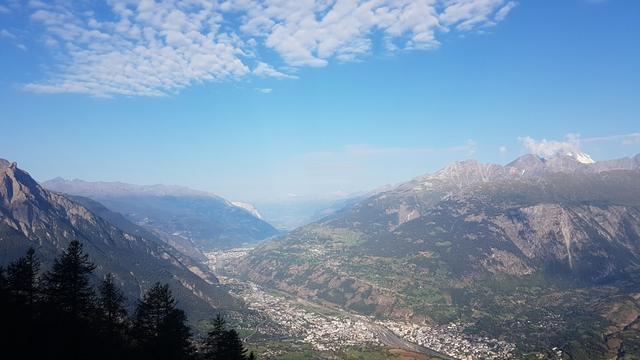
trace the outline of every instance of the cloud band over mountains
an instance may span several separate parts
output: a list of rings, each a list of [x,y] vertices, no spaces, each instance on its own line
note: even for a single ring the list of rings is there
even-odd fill
[[[96,3],[59,1],[45,2],[33,0],[26,5],[30,21],[55,63],[47,69],[47,78],[24,85],[27,91],[50,93],[79,93],[97,96],[160,96],[175,93],[196,83],[236,80],[251,76],[281,79],[296,79],[295,70],[302,67],[323,67],[334,61],[343,62],[361,59],[377,51],[392,51],[434,49],[440,45],[438,35],[453,32],[463,33],[493,26],[504,19],[517,3],[509,0],[269,0],[265,1],[249,0],[214,1],[192,0],[109,0],[97,7]]]
[[[529,136],[521,137],[518,139],[527,152],[542,157],[549,157],[560,154],[573,153],[578,153],[583,151],[581,147],[585,144],[610,143],[616,143],[625,146],[632,145],[640,143],[640,133],[635,132],[631,133],[605,136],[589,137],[582,137],[578,134],[566,134],[564,140],[549,140],[545,139],[537,140]]]

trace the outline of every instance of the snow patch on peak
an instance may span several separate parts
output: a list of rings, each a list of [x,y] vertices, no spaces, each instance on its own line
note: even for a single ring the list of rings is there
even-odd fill
[[[254,216],[259,219],[262,219],[262,215],[259,212],[255,206],[249,203],[237,201],[231,201],[232,205],[242,209],[250,213]]]
[[[578,152],[574,153],[570,152],[566,154],[566,155],[573,158],[577,161],[583,164],[592,164],[596,162],[587,154],[582,152]]]

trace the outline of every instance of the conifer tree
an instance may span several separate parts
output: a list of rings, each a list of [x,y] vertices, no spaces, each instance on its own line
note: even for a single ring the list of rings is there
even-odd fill
[[[40,263],[36,256],[34,248],[29,248],[26,255],[18,259],[9,265],[7,269],[7,275],[6,279],[8,291],[13,302],[24,306],[30,309],[35,304],[38,290],[38,276],[40,267]]]
[[[88,254],[84,253],[82,244],[77,241],[72,241],[62,255],[55,260],[51,271],[44,275],[46,301],[53,306],[57,307],[61,311],[66,313],[73,319],[81,319],[89,320],[95,315],[95,293],[91,286],[89,277],[95,268],[94,264],[90,262]]]
[[[33,354],[37,324],[37,311],[36,307],[38,299],[38,280],[40,263],[36,256],[34,248],[29,248],[25,256],[19,258],[13,262],[7,267],[5,280],[6,298],[8,309],[6,316],[3,316],[3,322],[11,327],[11,331],[5,338],[8,344],[15,349],[23,349],[24,356],[32,356]]]
[[[115,359],[122,358],[127,349],[126,333],[127,327],[127,312],[124,306],[125,298],[122,292],[116,285],[112,274],[108,273],[98,287],[99,292],[98,305],[100,312],[100,340],[103,349],[100,354],[100,358],[111,359]]]
[[[13,327],[13,323],[11,317],[12,309],[10,308],[9,295],[8,291],[7,284],[4,267],[0,266],[0,318],[3,319],[3,323],[0,326],[0,337],[6,341],[9,341],[10,332]]]
[[[167,284],[156,283],[144,296],[138,305],[135,314],[133,332],[134,340],[140,357],[145,358],[178,360],[191,358],[193,354],[190,329],[186,324],[186,317],[183,311],[176,307],[176,302]]]
[[[225,321],[219,313],[212,322],[212,329],[208,333],[205,342],[205,359],[211,360],[218,359],[241,360],[247,360],[246,352],[240,339],[238,334],[234,329],[228,330],[225,327]]]
[[[226,351],[222,354],[222,358],[233,360],[246,360],[246,351],[240,338],[236,330],[234,329],[230,329],[225,332],[224,340]]]
[[[95,301],[95,293],[90,283],[90,276],[95,267],[90,261],[88,255],[83,252],[82,244],[77,241],[72,241],[60,257],[55,259],[51,270],[44,275],[44,295],[45,325],[50,331],[46,340],[46,349],[51,357],[55,358],[76,359],[84,359],[95,358],[95,351],[98,341],[96,321],[97,307]]]
[[[5,274],[5,270],[3,266],[0,266],[0,311],[2,311],[6,310],[8,301],[8,295],[7,280]]]
[[[224,352],[224,342],[223,344],[226,322],[219,312],[216,317],[212,322],[212,329],[208,332],[207,337],[205,340],[205,355],[206,359],[213,359],[217,358],[220,353]]]
[[[126,327],[127,313],[126,309],[124,308],[125,298],[124,294],[115,284],[113,274],[108,273],[103,281],[99,284],[99,296],[98,303],[100,310],[103,324],[107,334],[113,336],[122,331]]]
[[[157,283],[147,292],[139,303],[132,320],[133,328],[129,331],[124,295],[118,287],[113,274],[107,274],[98,287],[97,298],[90,282],[90,276],[95,268],[79,242],[73,241],[61,256],[54,260],[53,268],[44,275],[41,282],[38,275],[40,264],[33,249],[4,269],[0,266],[0,318],[2,322],[0,339],[7,341],[2,348],[3,353],[20,354],[22,358],[79,359],[119,359],[190,360],[196,358],[185,313],[179,309],[168,285]],[[214,320],[205,342],[203,358],[219,360],[256,360],[253,352],[248,355],[236,330],[226,328],[226,322],[219,313]],[[35,334],[47,334],[36,338]]]

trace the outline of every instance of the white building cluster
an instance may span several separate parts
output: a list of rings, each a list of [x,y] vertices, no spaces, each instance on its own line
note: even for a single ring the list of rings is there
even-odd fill
[[[386,320],[377,322],[381,325],[391,330],[396,334],[406,340],[459,359],[485,359],[489,360],[506,359],[511,358],[515,349],[515,345],[502,341],[485,337],[475,336],[463,333],[464,325],[453,323],[441,326],[427,326]]]
[[[267,293],[254,284],[247,284],[236,294],[243,298],[250,308],[261,312],[287,330],[291,335],[299,338],[313,346],[316,350],[323,351],[337,350],[343,347],[359,345],[382,345],[376,337],[370,328],[371,325],[364,321],[332,314],[322,314],[308,310],[302,305],[284,297],[276,296]]]

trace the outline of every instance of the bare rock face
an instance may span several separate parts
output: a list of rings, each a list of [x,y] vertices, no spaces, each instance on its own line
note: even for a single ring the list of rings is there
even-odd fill
[[[1,160],[0,166],[0,263],[5,264],[24,254],[28,247],[34,247],[37,254],[46,266],[74,240],[82,242],[91,259],[98,267],[96,271],[98,278],[109,272],[114,274],[131,300],[138,298],[146,289],[156,281],[169,282],[186,308],[202,314],[215,306],[234,303],[233,299],[217,285],[218,280],[207,268],[176,250],[148,232],[138,231],[136,226],[123,220],[117,226],[106,219],[115,219],[120,214],[110,213],[105,208],[100,216],[70,198],[44,189],[26,172],[5,160]]]

